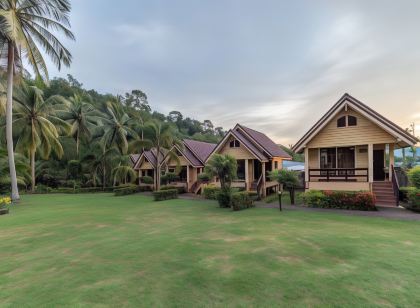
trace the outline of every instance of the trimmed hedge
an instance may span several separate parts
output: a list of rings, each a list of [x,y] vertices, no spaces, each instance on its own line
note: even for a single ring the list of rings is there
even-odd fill
[[[252,198],[248,192],[236,192],[231,195],[231,206],[233,211],[237,211],[254,207],[253,199]]]
[[[187,192],[186,191],[185,187],[181,186],[165,185],[163,186],[161,186],[160,190],[169,190],[176,189],[178,192],[178,194],[182,194]]]
[[[375,202],[376,202],[374,194],[367,192],[357,192],[335,191],[325,191],[311,190],[304,193],[303,198],[304,204],[310,207],[343,209],[354,210],[371,211],[376,210]]]
[[[203,194],[205,199],[217,200],[217,195],[221,190],[221,188],[213,186],[205,186],[203,190]]]
[[[210,180],[210,176],[208,174],[204,173],[200,173],[198,176],[198,180],[200,180],[202,182],[209,182]]]
[[[413,191],[417,189],[414,187],[400,187],[399,190],[399,200],[405,202],[407,202],[409,198],[409,194],[412,190]]]
[[[216,193],[216,197],[220,207],[223,208],[227,208],[231,207],[231,203],[232,191],[231,189],[220,189],[220,191]]]
[[[153,184],[154,182],[153,178],[149,176],[144,176],[140,178],[140,183],[147,184]]]
[[[166,190],[153,191],[153,196],[155,201],[160,201],[172,199],[176,199],[178,196],[178,190],[176,189],[170,189]]]
[[[418,189],[420,189],[420,166],[416,166],[409,170],[407,174],[411,184]]]
[[[114,195],[117,196],[121,196],[133,194],[137,193],[141,191],[141,187],[137,186],[127,186],[129,187],[124,187],[116,189],[114,189]]]

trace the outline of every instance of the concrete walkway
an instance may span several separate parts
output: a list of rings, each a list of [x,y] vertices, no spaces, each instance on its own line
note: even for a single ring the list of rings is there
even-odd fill
[[[396,208],[377,206],[378,211],[366,211],[348,210],[334,209],[312,208],[307,207],[300,205],[290,206],[292,205],[282,205],[283,210],[299,211],[303,211],[319,213],[331,213],[352,216],[380,217],[384,218],[397,219],[407,220],[420,221],[420,213],[413,212],[401,207]],[[279,208],[278,203],[267,203],[259,201],[255,202],[256,207],[263,208]]]

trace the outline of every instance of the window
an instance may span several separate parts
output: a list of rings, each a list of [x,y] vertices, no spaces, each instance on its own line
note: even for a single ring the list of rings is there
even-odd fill
[[[356,126],[357,124],[357,118],[353,116],[350,116],[349,114],[348,119],[348,126]]]
[[[338,168],[355,168],[355,151],[354,147],[344,147],[342,148],[337,148],[337,158]]]
[[[320,168],[323,169],[327,169],[336,168],[336,148],[321,148],[320,151]]]
[[[240,142],[238,140],[234,139],[235,140],[231,140],[230,143],[230,147],[232,148],[236,148],[240,147]]]
[[[274,164],[274,169],[278,169],[278,161],[275,161]]]
[[[340,117],[337,121],[337,127],[345,127],[346,125],[346,118],[347,117],[344,116]]]

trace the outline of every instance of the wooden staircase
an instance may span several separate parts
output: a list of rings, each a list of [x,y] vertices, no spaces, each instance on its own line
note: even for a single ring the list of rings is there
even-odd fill
[[[385,206],[391,206],[396,207],[398,203],[395,192],[394,191],[393,184],[392,182],[388,182],[384,181],[386,182],[373,182],[372,185],[372,192],[375,194],[376,198],[376,205]]]

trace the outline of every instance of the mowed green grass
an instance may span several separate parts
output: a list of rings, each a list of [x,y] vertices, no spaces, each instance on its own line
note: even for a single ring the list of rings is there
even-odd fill
[[[363,217],[354,217],[324,213],[313,213],[260,208],[237,212],[218,208],[216,202],[176,200],[155,203],[150,197],[138,195],[115,197],[109,194],[80,195],[43,195],[25,196],[19,206],[13,208],[10,215],[0,217],[0,306],[144,306],[327,306],[420,306],[420,223]]]

